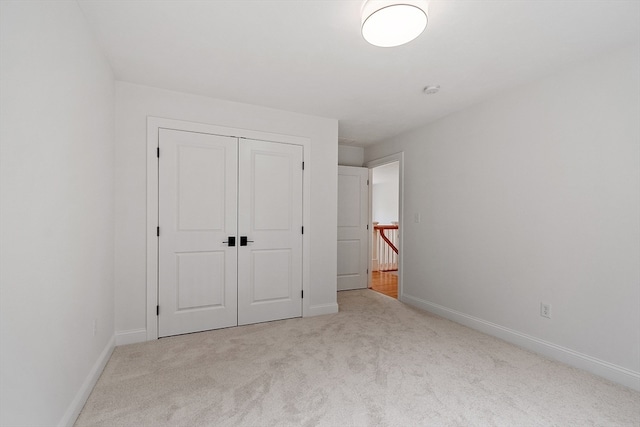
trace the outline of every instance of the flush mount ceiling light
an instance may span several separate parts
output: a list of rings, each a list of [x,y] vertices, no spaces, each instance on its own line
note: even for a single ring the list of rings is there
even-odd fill
[[[428,21],[426,2],[422,0],[367,0],[362,9],[362,34],[366,41],[373,45],[381,47],[394,47],[410,42],[421,34],[426,27]]]

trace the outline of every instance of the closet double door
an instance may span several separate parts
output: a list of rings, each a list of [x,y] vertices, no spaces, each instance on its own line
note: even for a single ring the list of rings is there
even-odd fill
[[[302,316],[302,210],[303,151],[302,146],[176,130],[161,129],[159,133],[159,236],[158,325],[159,337]]]

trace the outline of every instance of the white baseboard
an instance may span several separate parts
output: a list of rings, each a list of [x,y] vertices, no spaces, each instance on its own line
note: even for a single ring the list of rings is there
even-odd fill
[[[143,342],[147,341],[147,329],[135,329],[133,330],[119,331],[115,333],[115,342],[116,346],[118,346],[136,343]]]
[[[402,302],[430,312],[482,332],[499,338],[547,357],[587,371],[640,392],[640,372],[636,372],[546,341],[537,338],[451,309],[422,299],[404,294],[400,298]]]
[[[96,383],[104,369],[115,347],[115,339],[113,335],[98,358],[76,395],[58,424],[59,427],[73,426]]]
[[[314,316],[330,314],[334,314],[338,312],[338,303],[332,303],[328,304],[320,305],[310,306],[307,311],[303,317],[310,317]]]

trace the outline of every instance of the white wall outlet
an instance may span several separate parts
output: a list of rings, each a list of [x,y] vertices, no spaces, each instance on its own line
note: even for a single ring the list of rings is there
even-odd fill
[[[540,305],[540,316],[551,319],[551,305],[546,303],[541,302]]]
[[[421,217],[420,213],[414,213],[414,223],[420,223],[421,221]]]

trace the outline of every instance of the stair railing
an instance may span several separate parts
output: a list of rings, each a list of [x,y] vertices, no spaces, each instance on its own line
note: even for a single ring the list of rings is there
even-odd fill
[[[373,248],[374,252],[373,257],[373,271],[394,271],[398,270],[398,247],[399,228],[397,223],[388,225],[384,225],[374,222],[373,230],[374,234],[373,239],[374,243]]]

